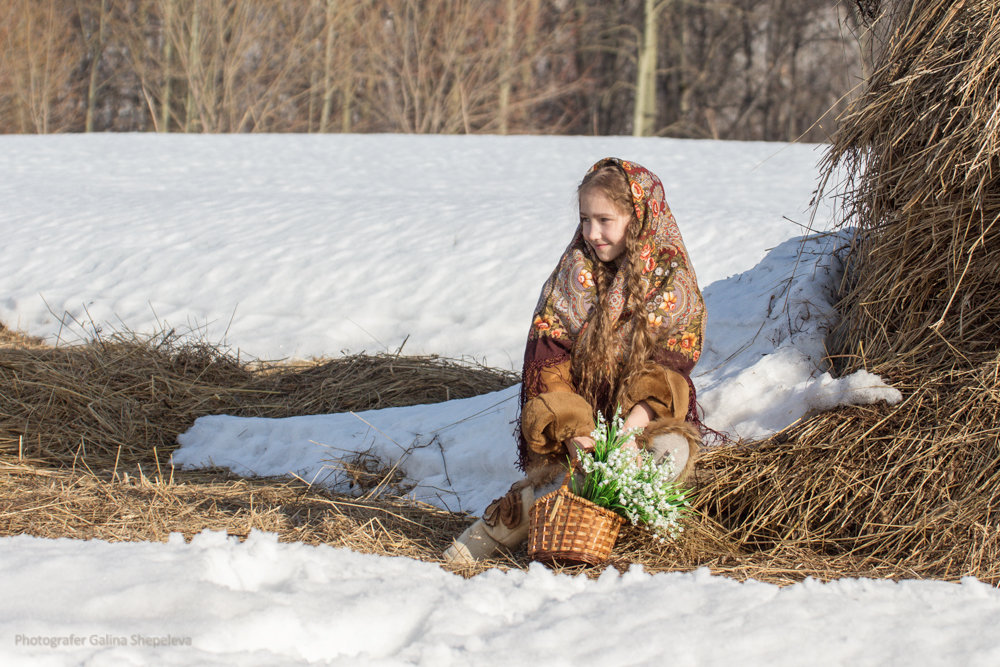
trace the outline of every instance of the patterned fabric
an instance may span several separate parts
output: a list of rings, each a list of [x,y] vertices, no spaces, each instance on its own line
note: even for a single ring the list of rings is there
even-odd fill
[[[640,224],[641,259],[645,262],[641,286],[644,293],[644,305],[640,313],[623,312],[626,300],[624,292],[625,271],[620,269],[612,281],[609,302],[615,327],[616,352],[621,360],[628,354],[636,316],[645,318],[656,345],[653,362],[663,364],[688,376],[701,353],[705,326],[705,306],[677,224],[667,205],[662,184],[658,177],[640,165],[615,158],[605,158],[594,165],[590,171],[609,165],[618,165],[627,175],[635,212]],[[593,275],[595,258],[588,252],[579,224],[571,242],[543,287],[533,315],[525,353],[521,406],[540,392],[541,369],[561,363],[569,358],[597,299]],[[520,466],[524,467],[527,455],[522,438]],[[691,416],[697,422],[693,399]]]
[[[645,292],[645,311],[623,319],[615,331],[621,352],[626,352],[634,324],[632,317],[638,315],[647,318],[652,335],[665,350],[676,352],[694,364],[700,356],[704,333],[705,310],[697,280],[675,220],[666,203],[662,184],[654,174],[637,164],[607,157],[593,166],[591,172],[610,163],[619,165],[628,177],[636,215],[642,226],[640,259],[645,262],[642,288]],[[585,325],[588,315],[597,298],[592,271],[595,260],[588,256],[580,225],[573,238],[555,270],[545,284],[534,313],[528,341],[548,336],[572,347]],[[610,302],[613,320],[620,319],[625,302],[624,287],[624,271],[618,271],[611,287]]]
[[[642,285],[645,300],[640,313],[625,312],[625,271],[619,268],[611,285],[609,301],[615,326],[616,351],[620,360],[628,354],[636,317],[645,317],[656,345],[652,360],[687,376],[691,394],[689,420],[698,423],[694,390],[689,374],[700,356],[705,333],[705,304],[675,219],[668,207],[660,178],[640,165],[616,158],[604,158],[591,167],[590,172],[609,164],[620,166],[627,176],[636,216],[640,224],[641,259],[645,262]],[[583,238],[582,226],[578,225],[571,241],[543,287],[533,314],[524,355],[524,367],[521,388],[521,407],[542,391],[542,370],[568,361],[598,297],[593,277],[594,263],[600,261],[590,254]],[[523,471],[530,457],[518,424],[519,466]],[[594,406],[605,411],[610,406]]]

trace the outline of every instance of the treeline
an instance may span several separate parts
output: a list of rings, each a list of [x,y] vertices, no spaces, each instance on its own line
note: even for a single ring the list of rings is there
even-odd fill
[[[2,0],[0,7],[0,133],[39,133],[96,131],[223,132],[343,132],[632,134],[770,140],[825,140],[833,130],[833,119],[863,74],[864,60],[853,4],[832,0],[281,0]]]

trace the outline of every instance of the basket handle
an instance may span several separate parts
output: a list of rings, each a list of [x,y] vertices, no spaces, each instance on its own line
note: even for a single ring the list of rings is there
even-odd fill
[[[557,494],[552,505],[549,510],[546,522],[549,524],[554,523],[556,516],[557,516],[563,502],[563,495]]]

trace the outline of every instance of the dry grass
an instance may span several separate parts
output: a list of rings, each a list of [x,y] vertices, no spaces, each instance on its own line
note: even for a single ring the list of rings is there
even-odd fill
[[[363,451],[339,463],[356,484],[359,497],[339,496],[296,479],[242,479],[220,470],[189,472],[170,469],[169,460],[175,437],[201,415],[220,412],[272,416],[430,402],[498,389],[517,379],[508,373],[437,358],[355,357],[297,366],[240,363],[212,346],[163,335],[144,338],[122,333],[86,344],[55,348],[16,332],[0,330],[0,534],[111,540],[164,540],[174,531],[189,537],[208,528],[244,538],[253,528],[278,533],[280,540],[339,546],[366,553],[407,556],[437,563],[443,550],[473,519],[400,498],[406,487],[398,472]],[[651,572],[685,569],[706,565],[721,573],[785,583],[807,576],[836,576],[838,572],[820,563],[807,567],[791,553],[765,559],[736,550],[719,525],[702,515],[693,516],[684,541],[663,547],[639,530],[626,528],[608,567],[626,568],[640,562]],[[522,568],[529,564],[524,548],[459,572],[470,576],[491,567]],[[561,570],[595,576],[605,568],[565,567]]]
[[[51,347],[8,330],[0,330],[0,452],[69,468],[80,458],[94,471],[107,473],[121,467],[162,465],[176,445],[176,435],[188,429],[198,416],[223,413],[242,416],[281,417],[431,403],[499,390],[518,381],[515,373],[432,356],[357,355],[307,364],[272,364],[239,360],[213,344],[179,337],[171,331],[152,336],[118,333],[79,345]]]
[[[828,559],[847,558],[869,576],[926,577],[954,580],[969,574],[992,583],[1000,582],[1000,446],[996,419],[999,395],[996,389],[997,362],[983,376],[981,370],[955,371],[933,375],[917,373],[892,377],[906,398],[900,405],[845,408],[809,419],[766,441],[713,451],[701,461],[703,509],[723,525],[729,537],[741,550],[766,554],[788,548],[806,550]]]
[[[0,522],[6,535],[22,534],[116,541],[164,541],[175,531],[189,538],[203,530],[223,531],[243,539],[253,529],[278,533],[281,540],[346,547],[360,552],[399,555],[430,560],[437,558],[448,543],[446,536],[463,530],[466,519],[433,507],[384,498],[376,501],[327,495],[294,480],[241,479],[221,471],[178,472],[165,479],[125,473],[107,481],[87,472],[51,468],[39,462],[0,460]]]
[[[128,335],[56,349],[10,331],[0,331],[0,426],[0,534],[115,540],[164,540],[174,531],[189,537],[208,528],[244,538],[253,528],[278,533],[280,540],[339,546],[366,553],[407,556],[433,562],[472,518],[399,498],[406,487],[398,472],[363,452],[340,463],[356,484],[359,497],[339,496],[296,479],[242,479],[220,470],[185,472],[170,469],[169,458],[176,435],[202,414],[221,411],[276,416],[294,414],[304,405],[329,407],[334,395],[351,408],[411,403],[419,392],[439,392],[432,399],[499,388],[512,380],[509,374],[434,358],[355,357],[298,367],[242,364],[210,346],[157,337],[141,339]],[[863,535],[854,549],[825,534],[832,519],[818,510],[840,486],[852,465],[857,451],[818,447],[809,439],[823,430],[815,420],[768,442],[714,450],[700,464],[697,502],[684,537],[675,544],[660,545],[640,530],[627,527],[607,566],[565,568],[561,571],[595,576],[608,566],[622,570],[637,562],[651,572],[686,570],[701,566],[735,577],[789,584],[808,576],[826,579],[845,575],[906,576],[935,573],[905,560],[894,562],[867,554]],[[529,564],[523,549],[458,572],[468,577],[490,567],[523,568]],[[886,497],[897,498],[908,481],[890,479],[870,482]],[[841,511],[867,521],[867,496],[859,495]],[[868,423],[884,417],[885,410],[857,408],[858,420]],[[943,576],[962,575],[961,567],[951,567]],[[827,476],[804,472],[822,465]],[[890,441],[893,424],[887,421],[883,431]],[[874,441],[890,457],[898,453]],[[777,504],[775,493],[790,500]]]
[[[883,10],[875,33],[888,36],[878,49],[882,64],[845,119],[828,157],[828,168],[848,167],[847,221],[858,229],[848,261],[840,309],[844,317],[829,343],[843,372],[865,367],[886,377],[903,392],[904,402],[894,407],[849,408],[809,418],[766,441],[715,450],[701,460],[701,509],[718,521],[733,547],[765,559],[800,550],[808,562],[844,563],[869,576],[957,578],[968,574],[1000,584],[1000,353],[1000,113],[1000,8],[993,2],[938,0],[916,3],[859,1],[872,17]]]
[[[240,479],[224,471],[181,472],[171,469],[168,460],[178,434],[188,429],[198,416],[220,413],[272,417],[389,407],[444,401],[499,390],[518,381],[515,373],[432,356],[358,355],[312,363],[280,364],[240,361],[216,346],[167,333],[151,336],[118,333],[77,345],[55,347],[0,325],[0,534],[116,540],[165,540],[172,531],[190,537],[206,528],[244,537],[252,528],[279,533],[281,540],[331,544],[361,551],[435,560],[470,519],[392,496],[406,490],[400,475],[362,452],[340,463],[362,497],[336,496],[296,480]]]

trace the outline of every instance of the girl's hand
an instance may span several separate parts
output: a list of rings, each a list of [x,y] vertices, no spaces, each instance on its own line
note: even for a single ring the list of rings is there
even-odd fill
[[[588,436],[578,436],[567,442],[567,449],[572,462],[575,469],[580,469],[581,465],[579,457],[579,450],[586,452],[594,451],[595,443],[594,439]]]
[[[645,428],[655,416],[653,412],[645,401],[640,401],[632,409],[623,424],[624,429],[639,428]],[[634,438],[622,447],[623,450],[632,450],[636,458],[637,463],[641,463],[641,450]]]
[[[623,445],[621,449],[625,453],[630,453],[634,456],[636,464],[641,464],[642,460],[642,451],[641,449],[634,439],[633,439]]]
[[[645,428],[655,416],[652,410],[645,401],[640,401],[631,410],[625,420],[623,425],[625,429],[636,428]]]

